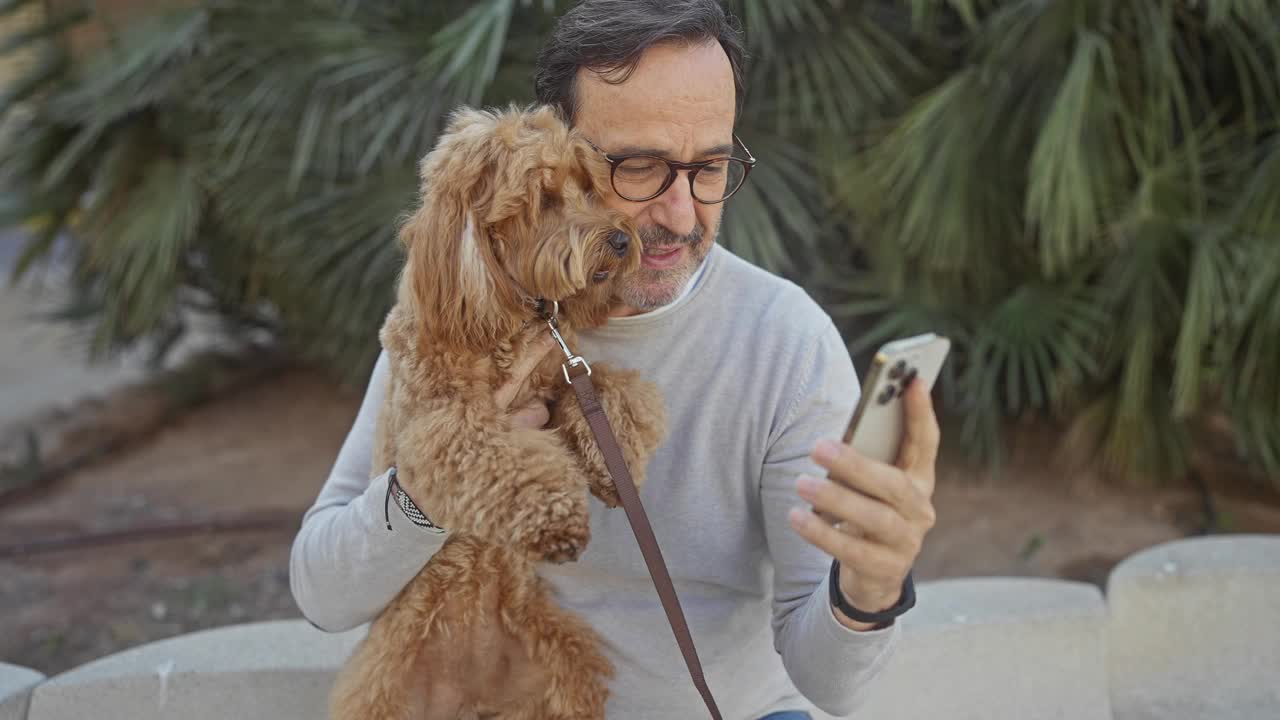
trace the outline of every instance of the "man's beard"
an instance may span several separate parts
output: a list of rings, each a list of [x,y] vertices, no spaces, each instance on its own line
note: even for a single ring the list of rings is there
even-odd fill
[[[683,246],[685,251],[680,265],[666,269],[658,269],[641,266],[621,281],[616,291],[618,299],[626,305],[642,312],[648,312],[672,303],[680,296],[689,281],[708,254],[714,242],[714,237],[704,237],[705,231],[702,225],[698,223],[689,235],[679,236],[659,224],[640,228],[639,236],[645,248]]]

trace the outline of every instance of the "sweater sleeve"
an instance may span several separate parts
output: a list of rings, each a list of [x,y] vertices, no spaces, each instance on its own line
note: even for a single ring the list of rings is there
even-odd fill
[[[388,471],[370,478],[375,424],[389,378],[389,362],[384,351],[375,365],[359,413],[313,506],[306,512],[290,553],[290,583],[292,594],[303,615],[316,627],[331,632],[348,630],[370,621],[412,580],[448,537],[444,530],[419,527],[411,522],[394,502],[387,506]]]
[[[859,632],[840,625],[830,604],[828,582],[831,557],[802,538],[789,526],[788,513],[791,506],[808,506],[795,492],[795,481],[802,472],[821,478],[826,473],[809,456],[819,438],[840,438],[861,392],[850,357],[837,329],[828,320],[819,336],[812,339],[793,375],[799,379],[789,407],[772,433],[761,481],[761,496],[767,544],[774,566],[772,620],[776,648],[795,687],[821,710],[836,716],[849,715],[864,702],[866,689],[884,667],[892,653],[899,631],[897,622],[885,629]]]

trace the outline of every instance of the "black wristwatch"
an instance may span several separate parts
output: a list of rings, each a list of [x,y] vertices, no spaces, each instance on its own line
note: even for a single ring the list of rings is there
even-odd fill
[[[912,575],[910,570],[904,580],[900,597],[898,601],[894,606],[879,612],[867,612],[859,610],[846,600],[839,586],[839,560],[833,560],[829,580],[831,604],[852,620],[863,623],[886,624],[914,607],[916,599]]]

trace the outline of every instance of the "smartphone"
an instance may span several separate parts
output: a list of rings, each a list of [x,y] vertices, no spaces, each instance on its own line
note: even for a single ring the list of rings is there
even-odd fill
[[[905,432],[905,417],[903,395],[908,385],[916,379],[924,383],[927,390],[932,390],[950,349],[950,340],[931,332],[886,343],[878,350],[864,379],[860,399],[842,440],[867,457],[889,464],[896,463]],[[817,512],[829,521],[825,513]]]

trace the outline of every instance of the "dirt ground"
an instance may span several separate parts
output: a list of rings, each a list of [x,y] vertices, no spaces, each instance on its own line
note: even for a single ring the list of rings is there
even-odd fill
[[[190,631],[246,621],[298,617],[288,588],[287,553],[298,519],[317,493],[359,404],[359,396],[310,371],[288,371],[193,411],[148,440],[62,479],[49,490],[0,507],[0,553],[17,543],[145,525],[265,511],[274,517],[274,527],[0,558],[0,659],[53,674],[127,647]],[[1103,585],[1108,570],[1124,556],[1150,545],[1195,533],[1204,521],[1200,496],[1186,488],[1119,491],[1080,475],[1067,478],[1047,464],[1039,450],[1029,446],[1019,453],[1001,479],[994,480],[955,461],[941,462],[935,500],[940,521],[928,538],[915,573],[920,580],[973,575],[1059,576]],[[1236,485],[1215,489],[1215,500],[1231,532],[1280,532],[1280,501],[1241,492]]]

